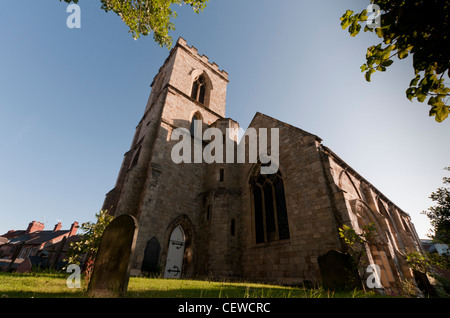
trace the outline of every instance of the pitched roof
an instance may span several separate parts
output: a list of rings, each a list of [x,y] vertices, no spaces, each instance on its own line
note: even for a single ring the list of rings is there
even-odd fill
[[[382,198],[387,202],[391,203],[395,207],[397,208],[399,212],[404,214],[404,215],[409,217],[409,214],[404,211],[389,199],[380,191],[368,181],[364,178],[343,160],[330,149],[322,144],[322,139],[316,135],[310,133],[299,128],[286,123],[276,119],[270,116],[257,112],[251,122],[249,127],[253,127],[255,120],[259,117],[264,117],[277,123],[280,125],[294,129],[299,131],[304,134],[308,135],[314,138],[321,143],[321,149],[322,153],[331,157],[336,160],[339,164],[343,165],[348,171],[350,171],[361,180],[362,180],[368,185]]]
[[[39,231],[31,233],[26,233],[22,234],[10,239],[9,244],[19,244],[23,242],[26,244],[40,245],[41,244],[49,241],[66,234],[70,233],[70,230],[65,230],[53,231],[47,230],[49,231]]]
[[[262,113],[258,112],[257,111],[251,122],[248,127],[252,127],[254,125],[254,121],[259,117],[264,117],[283,126],[288,127],[288,128],[297,130],[306,135],[309,135],[320,142],[323,140],[318,136],[313,134],[299,128],[277,119]]]
[[[10,231],[2,235],[0,236],[2,237],[6,237],[4,238],[10,239],[16,237],[25,233],[27,231],[23,230],[15,230]]]

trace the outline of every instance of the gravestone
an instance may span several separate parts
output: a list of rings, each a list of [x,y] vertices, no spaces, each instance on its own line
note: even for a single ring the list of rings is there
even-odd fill
[[[353,289],[361,286],[361,281],[356,267],[350,255],[342,253],[336,250],[330,250],[325,254],[318,256],[318,263],[322,280],[323,287],[332,290],[340,290]]]
[[[153,237],[152,239],[148,241],[144,252],[144,257],[141,270],[144,272],[151,273],[157,273],[158,271],[159,258],[161,247],[156,237]]]
[[[12,256],[11,261],[9,265],[6,270],[7,271],[9,272],[10,271],[13,269],[15,262],[20,253],[24,247],[25,243],[25,241],[22,241],[20,245],[16,247],[16,248],[13,255]]]
[[[55,269],[57,265],[61,254],[67,239],[67,237],[63,237],[63,238],[60,244],[61,244],[56,253],[56,255],[51,266],[52,269]],[[52,251],[53,253],[53,250]]]
[[[130,259],[134,251],[137,231],[137,221],[133,216],[125,214],[117,217],[107,226],[103,233],[97,254],[93,271],[88,288],[88,295],[92,297],[98,297],[102,298],[109,297],[117,297],[122,296],[126,293],[129,279],[130,266]]]
[[[16,272],[19,273],[30,273],[32,270],[32,264],[30,258],[28,258],[24,260],[17,266]]]
[[[413,274],[417,284],[418,288],[428,297],[438,297],[438,295],[435,289],[431,284],[426,274],[416,270],[413,270]]]

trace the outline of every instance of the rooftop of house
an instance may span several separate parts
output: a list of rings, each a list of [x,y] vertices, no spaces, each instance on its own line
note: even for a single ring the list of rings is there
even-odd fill
[[[43,223],[32,221],[26,230],[11,230],[6,233],[0,237],[8,240],[7,244],[20,244],[23,242],[29,245],[40,245],[47,242],[51,241],[59,237],[64,236],[72,236],[76,234],[78,227],[78,222],[74,222],[68,230],[61,230],[62,227],[61,222],[57,223],[53,229],[54,230],[44,230],[45,226]]]

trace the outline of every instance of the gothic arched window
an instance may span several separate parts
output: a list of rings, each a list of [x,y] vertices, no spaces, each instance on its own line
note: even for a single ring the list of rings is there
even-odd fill
[[[197,113],[195,114],[194,114],[191,121],[190,132],[191,136],[200,138],[201,140],[202,132],[202,121],[201,116]]]
[[[263,175],[259,172],[257,176],[253,177],[251,181],[251,188],[253,200],[255,233],[256,243],[273,242],[271,241],[285,240],[290,238],[289,227],[286,204],[284,185],[281,173],[279,171],[275,174],[269,175]]]
[[[191,97],[197,101],[203,104],[205,104],[206,89],[206,83],[205,79],[203,75],[200,75],[194,80],[192,88]]]
[[[140,155],[142,147],[143,146],[140,146],[137,151],[131,164],[131,167],[135,167],[133,166],[137,165]]]

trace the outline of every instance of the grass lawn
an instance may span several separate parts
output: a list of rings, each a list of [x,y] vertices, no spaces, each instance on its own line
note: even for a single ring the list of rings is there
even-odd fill
[[[134,277],[130,280],[126,297],[133,298],[356,298],[377,297],[376,293],[365,293],[361,291],[342,293],[335,293],[320,289],[293,288],[271,285],[265,285],[249,283],[237,283],[184,280],[170,280],[151,278],[140,278]],[[82,289],[71,289],[67,287],[66,282],[68,275],[64,274],[33,273],[29,274],[0,273],[0,297],[17,298],[86,298],[86,283],[82,280]]]

